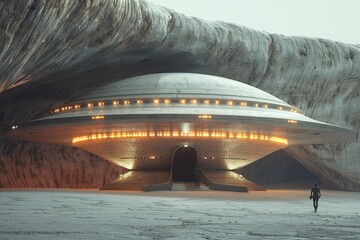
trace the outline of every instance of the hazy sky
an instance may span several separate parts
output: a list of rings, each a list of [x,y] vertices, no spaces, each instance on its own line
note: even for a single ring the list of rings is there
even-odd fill
[[[209,20],[219,20],[243,25],[257,30],[288,35],[315,37],[324,38],[349,43],[360,44],[360,32],[359,28],[360,20],[360,0],[147,0],[172,9],[187,15]]]

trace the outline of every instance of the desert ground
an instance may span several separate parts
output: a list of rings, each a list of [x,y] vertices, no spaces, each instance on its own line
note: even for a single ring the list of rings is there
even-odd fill
[[[309,198],[309,190],[271,190],[245,193],[212,191],[169,191],[147,192],[47,189],[0,189],[0,239],[152,239],[323,239],[360,239],[360,193],[331,191],[322,190],[322,197],[319,202],[319,209],[315,213]]]

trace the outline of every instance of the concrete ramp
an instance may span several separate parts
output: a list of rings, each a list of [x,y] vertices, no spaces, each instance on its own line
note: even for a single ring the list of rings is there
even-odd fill
[[[126,173],[122,175],[116,180],[112,182],[104,185],[100,190],[129,190],[148,191],[163,190],[169,185],[170,175],[170,171],[162,170],[164,171],[138,171],[134,170]]]
[[[210,188],[214,190],[231,191],[241,192],[256,191],[264,191],[265,189],[250,181],[245,178],[241,175],[233,171],[209,170],[202,170],[201,181],[207,185]]]
[[[202,183],[201,182],[199,187],[196,187],[194,182],[173,182],[172,185],[171,190],[174,191],[209,191],[210,190],[209,187]]]

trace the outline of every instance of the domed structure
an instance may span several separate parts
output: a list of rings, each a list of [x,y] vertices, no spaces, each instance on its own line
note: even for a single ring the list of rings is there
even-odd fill
[[[311,144],[346,140],[352,137],[351,130],[314,120],[303,115],[302,111],[263,91],[243,83],[220,77],[189,73],[163,73],[135,77],[111,83],[76,99],[52,111],[48,116],[28,122],[19,126],[13,126],[6,136],[18,139],[76,146],[132,171],[113,184],[110,188],[130,189],[137,188],[168,188],[173,181],[193,181],[192,171],[196,166],[202,170],[202,179],[209,184],[225,187],[237,186],[239,190],[247,181],[232,171],[247,165],[279,149],[296,144]]]

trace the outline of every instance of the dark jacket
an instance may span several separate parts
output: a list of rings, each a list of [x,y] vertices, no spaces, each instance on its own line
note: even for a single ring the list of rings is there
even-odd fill
[[[321,195],[320,188],[314,186],[311,190],[311,193],[310,193],[313,198],[320,198]]]

